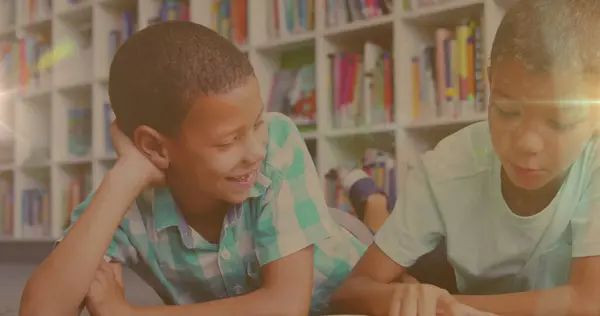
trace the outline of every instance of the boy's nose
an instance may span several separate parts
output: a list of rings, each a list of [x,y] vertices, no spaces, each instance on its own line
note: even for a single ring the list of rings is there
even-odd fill
[[[248,162],[253,163],[257,163],[260,161],[265,159],[266,153],[266,143],[259,138],[261,137],[252,137],[249,141],[247,153],[246,158]]]
[[[543,141],[540,135],[536,132],[532,130],[528,130],[520,133],[516,133],[516,135],[512,138],[518,150],[525,153],[532,154],[538,153],[542,151],[544,146]]]

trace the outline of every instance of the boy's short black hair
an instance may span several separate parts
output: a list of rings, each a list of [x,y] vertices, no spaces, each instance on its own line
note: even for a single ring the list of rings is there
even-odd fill
[[[504,59],[515,59],[524,63],[529,70],[536,71],[574,71],[587,74],[600,74],[600,0],[522,0],[515,3],[507,12],[500,24],[493,43],[491,53],[491,64]]]
[[[192,22],[184,21],[169,21],[150,26],[137,32],[119,48],[110,66],[109,83],[108,91],[111,103],[118,125],[127,136],[132,137],[134,129],[142,125],[146,125],[169,137],[175,136],[190,108],[201,96],[226,93],[244,84],[254,73],[248,58],[232,43],[209,28]]]

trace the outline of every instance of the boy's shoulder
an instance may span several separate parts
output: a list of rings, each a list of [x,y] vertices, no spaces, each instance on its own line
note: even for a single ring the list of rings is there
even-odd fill
[[[488,122],[483,121],[469,125],[446,137],[439,142],[433,149],[428,151],[421,156],[423,166],[430,179],[434,181],[444,181],[462,178],[468,178],[492,170],[494,160],[496,156],[492,145]]]
[[[269,144],[273,143],[281,147],[290,140],[290,137],[301,137],[300,133],[295,123],[287,116],[281,113],[277,112],[266,112],[264,115],[264,120],[268,127]]]
[[[293,162],[294,156],[300,153],[304,153],[305,145],[301,134],[295,123],[287,116],[283,114],[275,112],[267,112],[264,117],[268,130],[268,138],[266,151],[265,164],[278,169],[284,168]]]
[[[584,181],[589,182],[592,180],[592,177],[600,177],[600,136],[594,136],[586,145],[583,149],[579,157],[574,163],[570,169],[575,171],[579,170],[581,178],[588,178]]]

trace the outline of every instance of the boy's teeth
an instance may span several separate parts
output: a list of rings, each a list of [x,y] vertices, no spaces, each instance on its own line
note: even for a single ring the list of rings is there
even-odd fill
[[[233,178],[239,181],[245,181],[249,180],[249,179],[252,175],[252,173],[248,174],[244,176],[238,177]]]

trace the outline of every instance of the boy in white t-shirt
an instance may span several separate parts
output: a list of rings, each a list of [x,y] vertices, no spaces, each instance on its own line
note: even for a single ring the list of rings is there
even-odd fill
[[[459,310],[465,306],[500,315],[600,315],[600,145],[597,139],[600,91],[600,0],[527,0],[516,3],[506,14],[499,27],[492,47],[489,80],[491,90],[488,121],[469,126],[441,141],[435,149],[423,155],[409,173],[404,191],[400,193],[394,210],[377,234],[375,243],[369,248],[350,276],[334,296],[333,302],[338,312],[377,315],[433,315],[442,309],[453,315],[470,315]],[[460,296],[431,285],[394,283],[418,258],[434,249],[441,239],[446,239],[447,256],[454,269]]]

